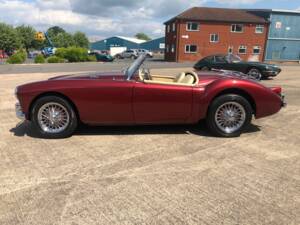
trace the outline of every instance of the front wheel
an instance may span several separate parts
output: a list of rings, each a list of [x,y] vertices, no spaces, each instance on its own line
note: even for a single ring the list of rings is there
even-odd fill
[[[249,102],[243,97],[238,95],[232,94],[227,94],[216,98],[212,103],[209,108],[208,114],[206,120],[207,125],[210,130],[214,135],[222,137],[235,137],[240,136],[241,133],[248,127],[251,122],[252,116],[252,108]]]
[[[71,104],[63,98],[56,96],[46,96],[38,99],[35,103],[32,110],[31,115],[32,120],[33,124],[37,129],[40,136],[44,138],[64,138],[68,137],[72,135],[76,128],[78,123],[76,114]]]

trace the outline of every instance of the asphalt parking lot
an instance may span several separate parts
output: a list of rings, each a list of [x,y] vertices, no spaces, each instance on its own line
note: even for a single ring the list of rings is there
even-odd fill
[[[254,120],[248,131],[239,138],[227,139],[211,137],[203,124],[192,126],[93,127],[81,127],[72,138],[60,140],[47,140],[36,138],[29,123],[18,124],[14,110],[15,99],[13,93],[16,85],[61,74],[52,72],[60,69],[49,69],[50,73],[45,73],[46,69],[38,66],[34,71],[24,67],[6,67],[0,68],[0,115],[0,225],[28,224],[32,225],[53,224],[85,225],[98,224],[247,224],[300,225],[300,66],[284,66],[281,74],[273,80],[262,81],[268,85],[282,85],[289,105],[276,115],[260,120]],[[172,67],[171,72],[178,73],[180,65],[173,66],[167,64],[158,69],[162,74],[170,71],[164,67]],[[94,70],[90,66],[84,65],[87,70]]]

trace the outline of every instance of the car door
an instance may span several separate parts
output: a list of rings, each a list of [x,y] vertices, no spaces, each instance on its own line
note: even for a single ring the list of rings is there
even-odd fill
[[[132,107],[132,101],[133,89],[135,82],[131,81],[124,80],[117,78],[113,80],[104,76],[98,80],[93,80],[86,83],[82,82],[82,88],[72,92],[67,96],[70,96],[77,101],[75,103],[78,107],[80,112],[80,116],[82,121],[88,124],[100,124],[98,125],[107,124],[134,124],[134,121]]]
[[[224,57],[225,56],[214,56],[212,62],[212,68],[215,69],[225,70],[228,69],[228,64]]]
[[[135,122],[138,124],[153,124],[184,123],[187,119],[191,117],[192,109],[193,87],[186,86],[157,84],[152,84],[141,82],[136,82],[134,87],[133,94],[133,111]]]

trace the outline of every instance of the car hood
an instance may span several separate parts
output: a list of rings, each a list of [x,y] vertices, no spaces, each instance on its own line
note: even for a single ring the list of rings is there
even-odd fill
[[[238,63],[248,65],[258,66],[262,66],[265,67],[269,66],[274,67],[278,67],[278,66],[274,64],[270,64],[258,62],[250,62],[252,61],[248,62],[243,61]]]
[[[227,71],[202,71],[204,72],[197,72],[199,78],[199,82],[198,84],[202,86],[202,85],[204,86],[209,84],[217,80],[224,79],[229,79],[242,80],[246,80],[250,82],[258,83],[258,81],[251,79],[250,79],[246,76],[235,74],[233,73],[235,72]]]
[[[58,76],[50,78],[48,79],[51,80],[81,80],[98,79],[103,79],[107,80],[112,79],[123,79],[125,78],[123,73],[121,72],[99,72],[95,73],[85,73],[66,75]]]

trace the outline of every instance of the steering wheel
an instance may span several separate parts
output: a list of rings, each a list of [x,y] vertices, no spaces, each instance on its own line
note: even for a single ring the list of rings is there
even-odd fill
[[[187,71],[186,73],[185,71],[185,76],[188,75],[192,75],[194,78],[194,82],[195,84],[198,80],[198,76],[195,72],[191,71]]]

